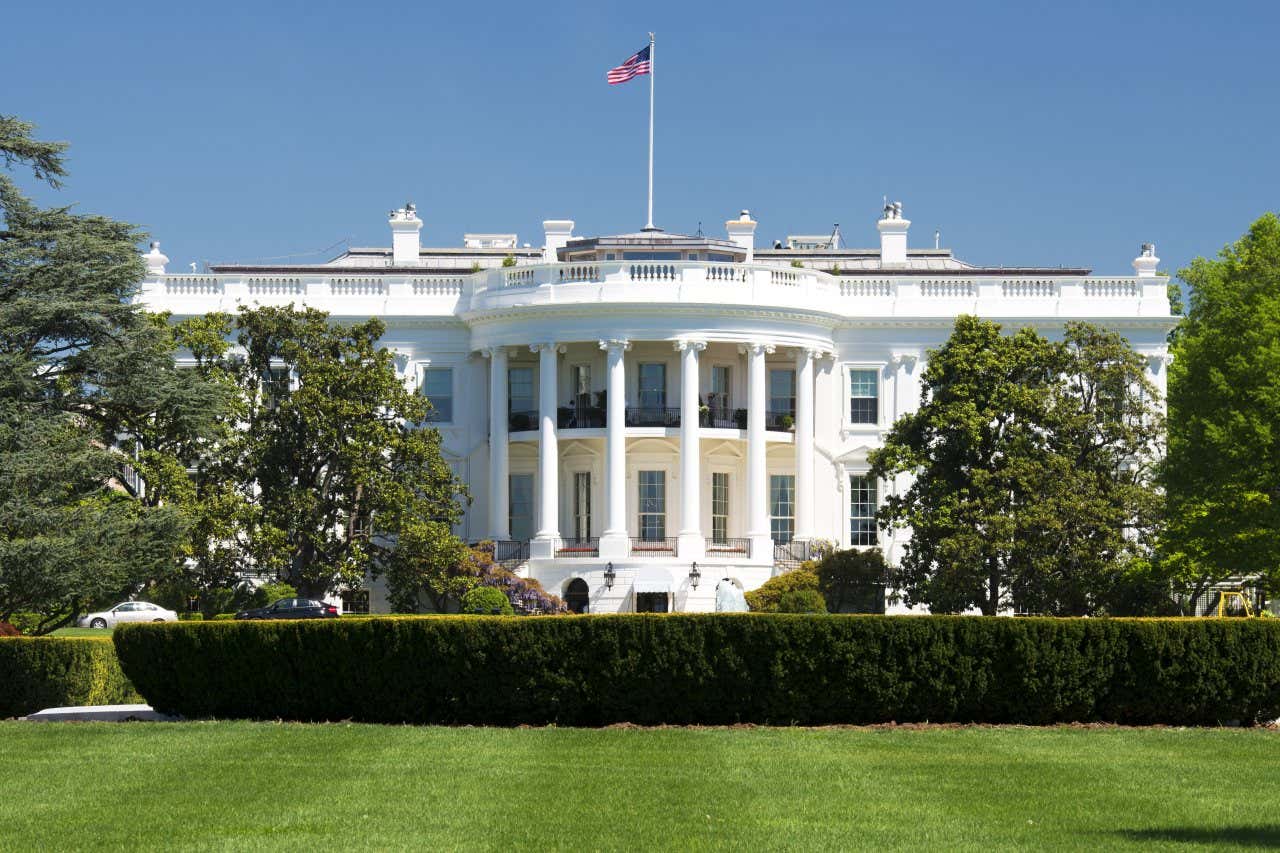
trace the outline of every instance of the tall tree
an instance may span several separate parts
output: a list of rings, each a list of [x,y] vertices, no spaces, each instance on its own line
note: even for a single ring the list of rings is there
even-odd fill
[[[1259,575],[1273,592],[1280,587],[1280,218],[1270,212],[1255,221],[1241,239],[1223,249],[1216,259],[1197,258],[1178,274],[1189,286],[1189,308],[1173,342],[1169,379],[1169,426],[1166,476],[1169,516],[1165,555],[1184,580],[1200,589],[1233,575]]]
[[[883,448],[871,454],[873,476],[903,485],[888,496],[880,514],[883,525],[913,530],[897,575],[908,603],[922,603],[939,612],[975,608],[991,616],[1006,607],[1060,614],[1107,613],[1150,547],[1159,500],[1150,475],[1161,427],[1154,390],[1144,377],[1144,363],[1118,335],[1083,324],[1068,324],[1063,342],[1051,343],[1029,328],[1004,336],[998,324],[967,316],[958,318],[952,337],[931,356],[924,374],[921,406],[894,424]]]
[[[155,355],[150,321],[132,301],[145,269],[135,248],[142,236],[132,226],[100,216],[74,213],[69,207],[42,209],[25,197],[8,175],[0,173],[0,450],[0,507],[0,616],[21,607],[44,614],[46,629],[65,623],[98,598],[121,594],[173,568],[184,525],[175,507],[144,506],[122,492],[130,457],[116,449],[125,386],[138,381]],[[0,115],[0,154],[6,166],[27,165],[37,178],[57,187],[65,174],[62,144],[34,140],[30,123]]]

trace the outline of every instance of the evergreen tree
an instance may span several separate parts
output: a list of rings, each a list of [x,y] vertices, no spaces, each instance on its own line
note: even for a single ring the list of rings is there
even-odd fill
[[[1174,338],[1169,376],[1169,426],[1166,478],[1170,527],[1164,544],[1167,559],[1196,591],[1232,575],[1258,575],[1273,592],[1280,587],[1280,218],[1270,212],[1257,220],[1240,240],[1224,248],[1215,259],[1198,258],[1178,274],[1190,286],[1187,315]]]

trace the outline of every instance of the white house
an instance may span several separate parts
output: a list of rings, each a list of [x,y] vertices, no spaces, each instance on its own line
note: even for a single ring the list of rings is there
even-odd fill
[[[1144,245],[1131,276],[1092,276],[1086,268],[983,268],[960,261],[948,249],[910,249],[901,204],[889,204],[878,222],[879,248],[845,248],[841,236],[791,237],[769,249],[755,247],[756,224],[746,210],[726,223],[726,237],[684,236],[655,229],[613,236],[577,237],[571,220],[547,220],[541,247],[521,248],[515,234],[468,234],[461,248],[424,248],[413,204],[390,213],[391,248],[352,248],[329,262],[311,265],[215,265],[208,274],[169,274],[157,244],[152,247],[140,300],[149,308],[182,317],[255,303],[310,305],[343,320],[380,316],[403,376],[431,398],[448,459],[475,498],[456,533],[469,540],[494,539],[502,558],[581,611],[712,610],[720,582],[751,589],[804,555],[807,543],[824,538],[845,547],[882,547],[891,561],[901,541],[877,533],[872,517],[884,492],[897,486],[868,479],[868,455],[897,416],[916,407],[926,354],[947,339],[957,314],[970,313],[1054,335],[1066,320],[1085,319],[1120,331],[1147,360],[1152,382],[1163,391],[1171,308],[1152,245]],[[385,609],[385,596],[374,584],[371,609]]]

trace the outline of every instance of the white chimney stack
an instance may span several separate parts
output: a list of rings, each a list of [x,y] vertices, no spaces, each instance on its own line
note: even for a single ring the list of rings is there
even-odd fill
[[[744,209],[740,213],[739,219],[733,220],[728,220],[725,225],[729,240],[745,250],[746,254],[745,262],[749,263],[753,262],[754,250],[754,234],[757,224],[751,217],[748,210]]]
[[[543,225],[545,237],[544,242],[544,252],[543,259],[544,263],[558,263],[558,250],[564,248],[573,237],[573,230],[576,223],[572,220],[543,220]]]
[[[1151,243],[1142,243],[1140,251],[1140,255],[1131,262],[1138,278],[1148,278],[1155,277],[1160,260],[1155,253],[1155,245]]]
[[[415,205],[411,202],[403,208],[391,211],[389,215],[389,222],[392,232],[392,261],[394,266],[416,266],[419,262],[420,252],[419,233],[422,227],[422,221],[417,217]]]
[[[883,215],[877,224],[881,240],[880,267],[906,266],[907,261],[907,234],[911,222],[902,216],[902,202],[885,203]]]
[[[157,240],[150,243],[150,251],[144,255],[148,275],[161,275],[165,274],[165,268],[169,258],[160,251],[160,244]]]

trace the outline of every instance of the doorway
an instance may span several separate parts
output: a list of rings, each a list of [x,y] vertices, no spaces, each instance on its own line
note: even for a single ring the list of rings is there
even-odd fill
[[[570,611],[576,614],[588,613],[589,603],[589,589],[587,584],[582,578],[574,578],[567,586],[565,594],[565,602]]]
[[[663,592],[636,592],[636,613],[664,613],[669,612],[669,593]]]

